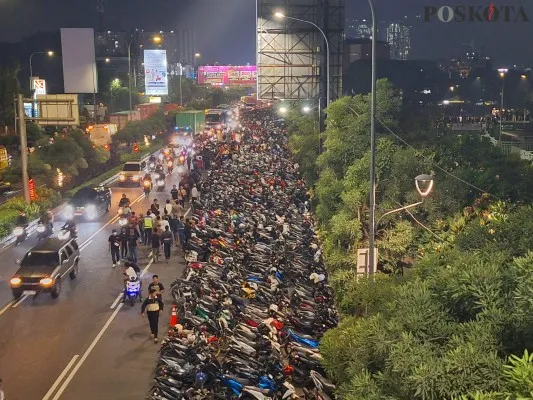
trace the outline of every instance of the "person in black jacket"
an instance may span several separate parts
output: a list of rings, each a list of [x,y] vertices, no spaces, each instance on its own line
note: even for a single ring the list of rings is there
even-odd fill
[[[159,317],[160,313],[163,309],[164,305],[160,298],[156,295],[156,290],[152,288],[149,291],[149,295],[142,304],[141,314],[144,318],[145,312],[148,318],[149,325],[154,343],[158,342],[157,335],[158,337],[158,331]]]

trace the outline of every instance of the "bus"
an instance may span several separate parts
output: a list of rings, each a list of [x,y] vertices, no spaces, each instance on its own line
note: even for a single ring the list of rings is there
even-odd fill
[[[228,120],[228,116],[226,110],[216,109],[210,109],[205,111],[205,127],[208,129],[225,130],[227,126]]]

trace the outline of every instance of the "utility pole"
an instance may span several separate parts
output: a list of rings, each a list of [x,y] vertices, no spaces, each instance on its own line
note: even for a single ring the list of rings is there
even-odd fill
[[[27,204],[31,203],[29,188],[28,163],[28,151],[26,131],[26,124],[24,106],[24,98],[22,94],[19,94],[17,101],[18,117],[19,129],[20,141],[21,155],[22,173],[22,177],[24,200]]]

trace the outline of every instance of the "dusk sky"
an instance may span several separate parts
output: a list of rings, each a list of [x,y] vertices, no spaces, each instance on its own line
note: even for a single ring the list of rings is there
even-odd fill
[[[255,0],[108,0],[105,22],[108,30],[122,30],[141,28],[148,30],[167,30],[183,28],[194,28],[197,51],[206,56],[202,61],[238,64],[255,61],[254,30]],[[446,58],[459,52],[461,44],[474,40],[479,49],[484,48],[485,54],[495,59],[497,63],[533,65],[532,39],[533,35],[533,2],[529,0],[507,0],[503,3],[494,2],[496,7],[502,5],[523,6],[531,21],[526,23],[512,23],[496,22],[492,23],[468,22],[461,23],[419,22],[415,24],[412,36],[412,58]],[[97,19],[95,8],[96,0],[0,0],[0,41],[16,41],[29,34],[39,30],[52,31],[62,27],[95,27]],[[423,14],[424,6],[429,5],[439,6],[446,5],[487,6],[491,2],[476,0],[442,0],[438,2],[423,0],[375,0],[379,20],[397,20],[408,15],[408,21],[414,21],[416,14]],[[363,18],[370,15],[367,0],[346,0],[346,15]]]

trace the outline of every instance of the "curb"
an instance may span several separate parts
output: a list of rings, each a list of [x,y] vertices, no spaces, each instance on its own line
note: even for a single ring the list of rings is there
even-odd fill
[[[11,234],[4,238],[0,240],[0,245],[3,245],[4,247],[8,246],[16,241],[16,237]],[[104,186],[117,182],[120,172],[98,184]],[[28,235],[32,234],[36,229],[39,219],[35,219],[29,223],[27,229]],[[55,216],[59,215],[62,210],[65,206],[65,203],[63,203],[51,210]],[[140,162],[148,160],[152,155],[156,155],[160,150],[159,150],[146,156],[140,160]]]

